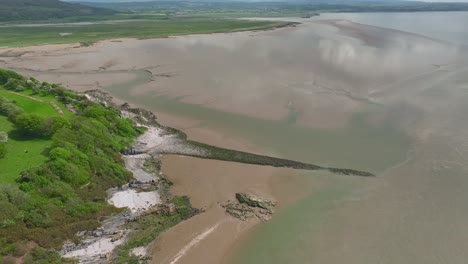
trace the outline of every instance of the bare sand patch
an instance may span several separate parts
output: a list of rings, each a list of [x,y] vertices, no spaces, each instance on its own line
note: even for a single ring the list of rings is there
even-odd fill
[[[123,208],[127,207],[134,213],[146,209],[162,202],[157,191],[147,192],[139,192],[135,190],[129,189],[128,190],[116,192],[109,200],[109,203],[113,204],[116,208]]]
[[[151,71],[152,79],[145,83],[131,86],[126,93],[136,98],[166,95],[186,103],[199,105],[212,109],[276,121],[289,119],[291,110],[288,105],[294,104],[298,117],[294,122],[302,126],[329,128],[343,127],[349,117],[349,113],[353,113],[361,103],[348,96],[366,97],[367,79],[355,80],[328,70],[328,62],[319,56],[323,51],[311,52],[289,39],[297,35],[301,36],[305,30],[311,27],[326,31],[324,25],[312,24],[295,28],[288,28],[277,31],[187,36],[166,39],[126,40],[119,42],[104,41],[90,47],[73,48],[73,46],[56,45],[52,48],[38,47],[11,49],[4,52],[28,52],[18,57],[0,57],[7,67],[22,70],[36,77],[64,84],[68,89],[85,90],[93,88],[105,88],[112,93],[112,87],[129,82],[136,78],[132,71],[136,69]],[[348,94],[341,95],[337,94],[330,95],[329,91],[324,91],[317,84],[325,83],[333,89],[345,89]],[[270,41],[280,32],[286,36],[280,41]],[[333,118],[329,118],[325,115],[333,107]],[[288,56],[282,51],[285,46],[290,47]],[[258,51],[258,46],[266,46],[265,50]],[[315,44],[314,49],[320,46]]]

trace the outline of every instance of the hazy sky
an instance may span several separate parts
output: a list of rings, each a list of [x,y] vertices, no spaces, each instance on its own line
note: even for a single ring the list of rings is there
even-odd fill
[[[415,1],[428,2],[468,2],[468,0],[417,0]],[[413,0],[409,0],[411,1]]]

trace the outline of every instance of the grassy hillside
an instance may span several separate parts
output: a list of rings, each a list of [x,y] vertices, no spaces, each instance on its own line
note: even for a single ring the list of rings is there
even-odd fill
[[[141,131],[129,119],[120,118],[118,110],[91,102],[84,97],[68,91],[57,85],[26,78],[13,72],[0,69],[0,208],[0,263],[12,263],[19,258],[25,257],[31,263],[67,263],[58,256],[56,251],[66,239],[75,239],[75,234],[79,231],[92,229],[99,226],[99,219],[117,210],[105,202],[107,195],[106,190],[114,186],[121,185],[131,179],[131,173],[126,170],[120,156],[119,152],[128,146]],[[31,240],[36,247],[31,251]]]
[[[10,137],[7,145],[7,154],[4,159],[0,159],[0,166],[3,170],[0,170],[0,183],[13,183],[19,176],[20,172],[39,165],[46,161],[46,157],[42,153],[45,149],[51,145],[51,140],[43,139],[38,139],[24,140],[14,136]],[[27,112],[32,113],[36,108],[40,114],[56,114],[56,112],[50,104],[38,102],[31,99],[10,93],[2,86],[0,86],[0,96],[16,102],[18,106],[24,106],[23,110],[28,108]],[[14,124],[4,116],[0,116],[0,131],[6,132],[11,135],[14,135]]]
[[[107,9],[87,6],[74,3],[68,3],[57,0],[0,0],[0,21],[37,20],[45,20],[81,16],[110,15],[117,12]]]

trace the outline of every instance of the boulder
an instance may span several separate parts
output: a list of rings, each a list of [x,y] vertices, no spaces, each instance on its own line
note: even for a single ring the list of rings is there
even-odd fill
[[[241,203],[247,204],[248,206],[261,208],[269,210],[275,206],[276,204],[275,202],[260,198],[256,196],[250,194],[242,193],[236,193],[236,199]]]
[[[270,220],[273,213],[273,208],[276,204],[276,202],[260,198],[256,196],[250,194],[242,193],[236,193],[236,197],[237,201],[228,201],[224,204],[221,205],[229,215],[241,220],[246,221],[253,217],[255,217],[264,222]]]

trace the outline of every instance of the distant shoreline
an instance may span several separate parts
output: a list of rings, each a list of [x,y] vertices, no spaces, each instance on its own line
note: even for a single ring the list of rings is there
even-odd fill
[[[80,26],[75,27],[76,23],[65,23],[36,25],[10,25],[0,24],[0,35],[3,35],[4,41],[0,40],[0,51],[3,49],[39,46],[70,44],[75,46],[82,47],[90,46],[103,41],[116,41],[120,39],[155,39],[182,36],[209,34],[221,34],[241,32],[245,32],[266,31],[289,27],[294,27],[301,23],[284,21],[262,21],[230,19],[218,19],[218,21],[213,21],[213,19],[203,18],[205,19],[193,20],[189,19],[185,20],[167,21],[141,20],[134,20],[123,23],[118,20],[114,23],[98,22],[79,22]],[[22,32],[22,36],[16,33],[20,28]]]

